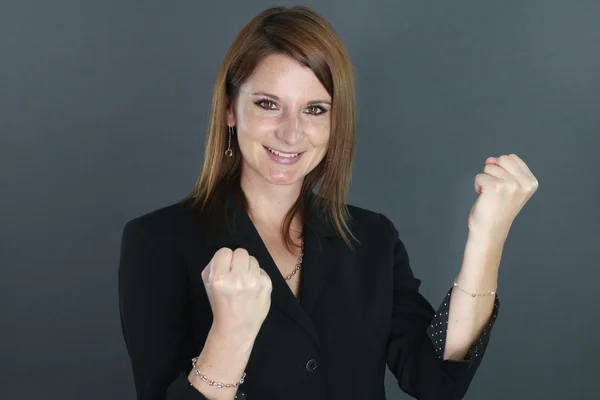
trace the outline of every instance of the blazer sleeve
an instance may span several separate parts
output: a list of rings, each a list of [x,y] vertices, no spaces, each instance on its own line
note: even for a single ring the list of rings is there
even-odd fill
[[[394,256],[393,285],[393,307],[390,336],[387,347],[386,360],[388,366],[397,379],[400,389],[417,399],[426,400],[458,400],[463,398],[481,362],[498,312],[499,302],[496,294],[493,314],[485,330],[474,343],[464,360],[443,360],[444,347],[447,327],[449,302],[452,291],[451,289],[436,312],[431,305],[419,291],[421,281],[414,276],[406,249],[393,223],[386,217],[381,215],[390,228]]]
[[[189,284],[184,262],[177,253],[170,237],[160,232],[152,232],[144,226],[143,220],[137,219],[129,222],[125,225],[122,236],[118,277],[119,306],[122,331],[133,372],[136,393],[139,400],[206,400],[204,396],[189,383],[187,375],[191,368],[191,356],[197,347],[193,343],[191,335]]]

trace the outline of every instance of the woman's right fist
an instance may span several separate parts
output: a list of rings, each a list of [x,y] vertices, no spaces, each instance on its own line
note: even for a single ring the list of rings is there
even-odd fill
[[[240,334],[257,335],[270,307],[272,286],[271,280],[265,271],[261,269],[255,257],[249,255],[246,249],[239,248],[234,251],[228,248],[221,248],[214,255],[211,261],[202,272],[202,277],[211,306],[213,314],[213,328],[224,334]]]

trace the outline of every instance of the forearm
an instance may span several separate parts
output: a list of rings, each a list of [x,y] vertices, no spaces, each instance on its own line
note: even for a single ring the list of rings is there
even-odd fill
[[[474,297],[454,287],[450,300],[444,359],[460,360],[464,358],[476,339],[481,335],[492,314],[495,299],[494,295]],[[492,236],[470,233],[465,248],[463,263],[457,278],[458,285],[467,292],[474,293],[487,293],[496,290],[497,286],[499,266],[506,234]]]
[[[204,347],[196,363],[196,368],[209,379],[213,381],[225,384],[233,384],[239,381],[243,374],[249,359],[254,343],[254,337],[248,337],[235,334],[222,334],[212,329],[209,333]],[[211,400],[229,400],[234,399],[237,389],[231,388],[212,386],[203,380],[201,376],[195,374],[195,369],[192,369],[188,377],[189,382],[206,397]]]

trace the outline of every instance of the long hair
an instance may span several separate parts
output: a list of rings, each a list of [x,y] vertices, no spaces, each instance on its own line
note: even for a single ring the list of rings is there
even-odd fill
[[[355,149],[356,121],[356,107],[353,68],[346,49],[337,33],[325,18],[306,6],[285,7],[279,6],[266,9],[251,20],[236,36],[220,67],[214,88],[203,168],[194,188],[182,202],[191,202],[191,207],[199,212],[213,216],[216,224],[226,213],[226,205],[230,196],[237,196],[248,212],[248,203],[240,187],[241,155],[237,141],[237,135],[232,135],[231,146],[234,155],[230,158],[224,155],[228,142],[228,128],[226,124],[226,112],[228,101],[234,104],[240,88],[263,58],[272,54],[281,54],[289,56],[311,69],[332,98],[331,117],[331,131],[325,158],[304,179],[300,196],[285,216],[281,232],[286,247],[290,250],[295,246],[290,233],[291,222],[297,213],[305,220],[309,196],[317,186],[317,194],[314,198],[337,233],[352,248],[351,238],[356,239],[352,233],[346,201]]]

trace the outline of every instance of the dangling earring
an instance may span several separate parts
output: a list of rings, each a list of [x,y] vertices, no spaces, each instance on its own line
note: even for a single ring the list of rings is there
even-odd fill
[[[231,148],[231,138],[234,133],[233,128],[232,126],[228,126],[228,130],[229,134],[228,139],[228,148],[225,152],[225,155],[228,157],[232,157],[233,155],[233,151]]]

